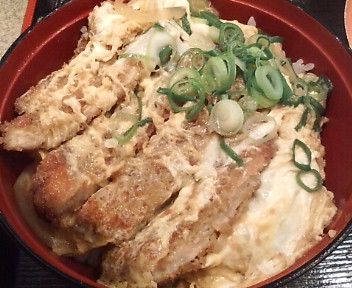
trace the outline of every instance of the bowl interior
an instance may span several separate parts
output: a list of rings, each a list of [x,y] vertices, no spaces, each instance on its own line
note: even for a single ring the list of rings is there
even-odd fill
[[[352,146],[351,128],[352,118],[352,82],[350,78],[352,74],[352,58],[335,37],[312,18],[286,1],[282,0],[263,1],[259,0],[213,0],[213,5],[224,19],[236,19],[246,24],[250,16],[254,17],[259,28],[273,35],[284,36],[284,49],[294,61],[301,58],[307,63],[315,63],[315,71],[330,78],[334,86],[325,115],[330,119],[323,132],[323,143],[326,148],[326,185],[334,194],[339,211],[330,227],[340,234],[351,220],[352,202],[352,167],[352,150],[347,148]],[[87,23],[86,16],[100,0],[73,0],[68,4],[56,11],[21,36],[4,57],[0,69],[0,78],[3,82],[0,86],[1,104],[0,108],[1,122],[14,117],[13,106],[15,99],[46,75],[62,66],[72,55],[80,35],[80,28]],[[95,283],[96,276],[91,269],[67,258],[54,256],[29,228],[20,214],[13,195],[12,186],[18,174],[29,161],[22,154],[2,151],[0,157],[0,210],[5,224],[28,250],[38,258],[56,270],[79,283],[83,282],[92,286],[101,287]],[[335,240],[325,237],[324,239],[287,270],[260,284],[265,284],[278,279],[313,259]]]

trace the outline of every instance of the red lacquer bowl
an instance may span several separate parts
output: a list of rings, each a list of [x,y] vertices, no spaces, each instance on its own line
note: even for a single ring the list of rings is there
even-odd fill
[[[352,1],[350,0],[346,0],[344,14],[344,22],[345,26],[346,34],[349,44],[349,45],[352,49]]]
[[[315,70],[331,79],[334,87],[326,113],[330,120],[324,130],[322,137],[326,150],[326,185],[335,195],[338,213],[329,228],[337,230],[337,236],[333,239],[325,237],[292,266],[279,274],[253,287],[263,287],[270,283],[270,287],[279,287],[305,272],[331,252],[346,234],[352,217],[352,137],[352,57],[332,34],[316,21],[301,10],[283,0],[214,0],[213,4],[223,18],[234,19],[246,23],[250,16],[254,16],[258,27],[273,35],[284,36],[284,48],[293,60],[301,58],[307,63],[315,63]],[[51,72],[61,67],[72,55],[80,35],[80,28],[87,23],[86,17],[99,0],[74,0],[59,9],[33,27],[29,29],[20,37],[3,57],[0,70],[1,121],[8,120],[14,117],[13,102],[32,85]],[[0,157],[0,209],[2,222],[26,249],[38,259],[62,275],[83,286],[102,287],[95,282],[96,276],[91,269],[67,258],[55,256],[50,250],[33,232],[27,225],[20,213],[13,195],[13,183],[27,160],[20,154],[1,151]]]

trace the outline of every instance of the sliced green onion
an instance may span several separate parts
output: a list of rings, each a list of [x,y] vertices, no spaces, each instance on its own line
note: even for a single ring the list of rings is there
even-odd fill
[[[305,108],[300,118],[299,122],[295,127],[294,129],[297,131],[298,131],[307,124],[308,116],[311,110],[310,107],[305,107]]]
[[[266,47],[268,47],[273,43],[281,43],[283,41],[282,37],[278,36],[272,36],[260,34],[258,34],[256,41],[256,43],[260,43],[262,45]]]
[[[298,104],[303,104],[305,105],[305,109],[301,116],[300,120],[295,129],[297,131],[303,127],[307,124],[308,118],[309,113],[313,111],[315,115],[315,119],[313,125],[313,127],[314,131],[319,132],[321,131],[321,119],[324,112],[324,106],[318,101],[314,98],[309,96],[301,96],[297,101]]]
[[[293,143],[292,152],[294,165],[298,168],[303,171],[307,171],[311,170],[311,164],[312,156],[311,151],[307,145],[303,142],[298,139],[295,139]],[[305,159],[303,160],[305,161],[299,161],[297,156],[297,152],[299,151],[302,151]]]
[[[140,124],[142,113],[142,100],[139,98],[141,97],[136,96],[137,101],[138,105],[138,115],[135,116],[131,115],[132,116],[134,121],[132,125],[127,131],[123,133],[121,137],[116,135],[113,135],[113,139],[114,137],[119,143],[120,144],[124,144],[128,142],[135,134],[139,126],[140,127],[141,127]]]
[[[322,130],[321,123],[321,118],[323,114],[324,110],[324,109],[323,105],[314,98],[312,97],[310,97],[310,103],[313,110],[315,114],[316,118],[313,124],[313,127],[314,131],[319,132]]]
[[[177,100],[175,100],[175,94],[174,96],[170,89],[166,88],[159,87],[157,90],[158,93],[165,94],[167,97],[170,105],[173,111],[178,112],[188,111],[192,108],[190,106],[184,107],[177,104]],[[183,102],[179,102],[182,104],[186,103],[188,101],[181,101]]]
[[[301,78],[299,78],[297,77],[294,82],[292,88],[293,86],[293,92],[297,97],[306,96],[308,92],[308,86],[306,82]]]
[[[161,66],[165,66],[171,59],[172,54],[173,50],[173,47],[169,45],[167,45],[160,50],[159,55],[160,62]]]
[[[216,103],[211,111],[209,123],[212,129],[217,133],[224,136],[234,135],[242,128],[244,120],[244,115],[242,109],[236,101],[228,99],[224,99]]]
[[[250,61],[264,61],[269,60],[273,58],[273,56],[270,50],[266,47],[258,43],[254,43],[246,46],[246,49],[248,57],[247,60]]]
[[[209,58],[209,56],[202,50],[198,48],[190,48],[182,54],[177,64],[177,67],[184,68],[193,68],[199,71],[201,70]]]
[[[244,164],[243,160],[231,147],[226,144],[224,137],[221,137],[220,140],[220,146],[222,149],[231,159],[235,161],[238,167],[242,167]]]
[[[281,80],[282,80],[283,92],[282,97],[279,102],[281,104],[289,106],[297,106],[301,103],[299,97],[296,96],[291,89],[286,80],[280,72]]]
[[[266,97],[263,93],[259,92],[258,90],[251,86],[249,91],[251,96],[261,108],[269,108],[275,106],[277,103],[277,101],[275,101]]]
[[[201,84],[197,80],[193,79],[190,80],[197,91],[197,96],[198,100],[196,104],[192,106],[191,105],[192,109],[186,114],[186,118],[187,120],[191,120],[193,119],[199,114],[202,109],[204,105],[205,99],[205,93],[203,88]]]
[[[186,90],[190,90],[193,94],[194,91],[196,94],[187,96],[187,94],[182,86],[181,87],[180,93],[185,93],[183,94],[175,94],[178,93],[177,89],[173,87],[169,88],[164,88],[160,87],[157,91],[159,93],[166,94],[170,105],[173,111],[178,112],[186,112],[186,119],[190,120],[196,117],[204,106],[205,98],[205,92],[200,82],[195,79],[191,78],[189,79],[185,79],[175,83],[174,86],[181,82],[187,86]],[[183,106],[188,102],[197,102],[193,105],[189,105]],[[179,101],[184,100],[186,101]]]
[[[242,30],[241,30],[239,26],[233,23],[225,23],[220,26],[219,36],[219,40],[218,41],[220,50],[225,51],[228,44],[236,40],[242,42],[244,42],[244,35]]]
[[[240,41],[236,40],[229,43],[228,42],[227,48],[227,52],[232,54],[237,57],[242,61],[246,62],[248,56],[247,53],[246,47],[244,43]]]
[[[223,24],[219,18],[218,16],[217,16],[213,13],[209,11],[197,11],[190,14],[194,17],[196,17],[201,18],[207,20],[210,26],[214,26],[218,28]]]
[[[139,128],[140,127],[141,127],[147,124],[148,123],[152,123],[153,121],[154,120],[150,117],[146,117],[146,118],[139,120],[137,124]]]
[[[138,128],[138,121],[136,120],[130,128],[120,137],[116,135],[113,135],[113,139],[114,137],[119,143],[120,144],[124,144],[128,142],[135,134]]]
[[[261,89],[267,97],[268,98],[275,101],[279,101],[281,98],[283,94],[283,88],[281,75],[279,71],[273,67],[269,65],[264,65],[266,66],[261,66],[257,68],[255,72],[255,76],[257,83]]]
[[[172,75],[169,81],[169,88],[173,86],[176,83],[182,80],[193,78],[197,79],[198,77],[199,79],[200,75],[197,70],[190,68],[177,68],[173,74]]]
[[[299,186],[308,192],[314,192],[320,189],[323,185],[323,180],[321,175],[317,170],[313,169],[312,169],[308,171],[299,171],[296,175],[296,180]],[[308,176],[309,177],[310,176],[314,177],[315,182],[314,186],[308,186],[305,182],[304,178]]]
[[[174,101],[178,102],[183,103],[190,101],[196,101],[196,97],[198,92],[196,88],[194,87],[193,82],[189,80],[190,79],[195,79],[193,78],[189,78],[189,79],[183,79],[175,83],[170,89],[170,90],[173,95],[173,97]]]
[[[327,78],[323,76],[320,77],[316,80],[318,81],[312,81],[308,82],[308,95],[319,101],[321,100],[325,100],[332,88],[333,87],[331,81]]]
[[[311,151],[307,145],[303,142],[296,138],[294,141],[292,150],[293,154],[293,161],[296,167],[301,170],[296,174],[296,180],[299,186],[308,192],[314,192],[320,189],[323,184],[323,180],[321,175],[316,169],[312,169],[311,166],[312,155]],[[298,161],[296,154],[299,148],[302,151],[305,159],[304,161]],[[314,186],[308,186],[306,183],[309,178],[314,177]]]
[[[218,93],[223,93],[227,91],[232,85],[234,81],[236,74],[236,66],[232,55],[221,55],[219,56],[211,57],[207,63],[206,63],[201,71],[202,75],[208,75],[214,79],[216,85],[215,92]]]
[[[176,52],[176,43],[174,39],[167,31],[158,29],[155,29],[152,33],[148,41],[146,49],[146,56],[150,58],[156,63],[153,64],[157,65],[161,65],[161,61],[166,59],[171,60],[174,56]],[[165,51],[166,53],[162,52],[163,49],[167,49]],[[163,58],[165,59],[161,59],[163,55],[164,54],[165,54]]]
[[[204,90],[206,93],[210,93],[209,94],[214,92],[216,88],[216,84],[215,80],[211,75],[207,74],[202,74],[201,77]]]
[[[256,43],[258,43],[265,47],[269,47],[271,43],[269,37],[268,37],[265,35],[257,34],[259,35],[254,35],[252,36],[256,36],[255,44]]]
[[[189,35],[193,34],[192,33],[191,27],[187,17],[187,14],[185,14],[181,19],[182,27],[185,32]]]

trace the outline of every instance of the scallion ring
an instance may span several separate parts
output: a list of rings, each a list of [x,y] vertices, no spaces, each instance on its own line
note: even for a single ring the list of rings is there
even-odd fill
[[[209,58],[209,57],[204,51],[199,48],[190,48],[183,53],[178,61],[177,66],[177,67],[182,68],[193,68],[198,71],[200,71],[203,67]]]
[[[135,134],[139,126],[139,122],[141,121],[142,113],[142,99],[141,101],[140,97],[136,96],[138,107],[138,114],[136,115],[125,114],[127,117],[128,118],[133,121],[133,123],[131,127],[125,132],[120,136],[114,135],[113,136],[119,143],[120,144],[124,144],[128,142]]]
[[[223,24],[219,18],[213,13],[209,11],[197,11],[191,13],[191,16],[201,18],[207,20],[207,21],[210,26],[214,26],[218,28]]]
[[[167,46],[162,47],[159,53],[159,57],[161,66],[165,66],[171,59],[171,58],[173,51],[173,47],[171,45],[167,45]]]
[[[166,52],[169,54],[167,58],[169,62],[172,59],[176,53],[176,44],[174,39],[167,31],[158,29],[154,29],[154,30],[151,36],[148,41],[146,49],[146,56],[150,58],[154,61],[155,65],[160,65],[164,66],[168,63],[167,62],[162,65],[161,61],[165,61],[166,58],[161,60],[160,53],[164,53],[161,51],[166,49]]]
[[[316,117],[314,121],[313,126],[314,131],[319,132],[320,132],[322,128],[321,125],[321,119],[324,112],[324,106],[318,101],[313,97],[309,97],[310,104],[314,112]]]
[[[182,27],[184,30],[188,35],[191,35],[192,33],[191,27],[189,21],[187,17],[187,14],[185,14],[181,19]]]
[[[275,106],[277,103],[277,101],[275,101],[266,97],[263,93],[260,92],[252,86],[249,90],[251,96],[261,108],[269,108]]]
[[[292,152],[293,158],[293,162],[296,167],[303,171],[307,171],[311,170],[311,165],[312,155],[311,151],[307,145],[299,139],[295,139],[293,143]],[[301,153],[297,152],[301,150]]]
[[[175,83],[185,79],[196,78],[194,79],[200,78],[200,75],[197,70],[190,68],[177,68],[174,73],[170,76],[168,87],[171,88]]]
[[[320,76],[316,81],[312,81],[308,82],[308,95],[319,101],[321,100],[325,100],[329,93],[332,89],[332,85],[331,81],[327,78],[323,76]]]
[[[190,120],[196,117],[203,107],[205,100],[205,92],[203,88],[201,83],[196,79],[191,78],[189,79],[185,79],[175,83],[171,88],[165,88],[159,87],[157,91],[159,93],[166,94],[170,105],[173,111],[178,112],[186,112],[186,119]],[[185,91],[191,91],[195,95],[188,95]],[[193,105],[188,105],[187,102],[197,102]],[[175,88],[175,84],[180,89],[179,91]]]
[[[281,38],[283,37],[275,36],[271,36],[262,34],[258,34],[256,41],[256,42],[261,44],[265,46],[265,47],[269,47],[271,43],[281,43],[283,39]]]
[[[224,136],[228,136],[236,134],[243,126],[244,116],[242,109],[236,101],[228,99],[225,99],[220,101],[215,104],[211,111],[209,123],[211,128],[217,133]]]
[[[234,55],[240,59],[245,62],[247,58],[247,52],[245,43],[242,42],[238,40],[236,40],[229,43],[228,42],[227,49],[227,53],[230,53]]]
[[[231,147],[226,144],[224,137],[221,137],[220,140],[220,146],[223,151],[233,160],[235,161],[238,167],[242,167],[244,164],[243,160]]]
[[[198,92],[196,88],[194,86],[192,81],[190,81],[190,77],[189,79],[182,79],[171,86],[170,90],[173,96],[173,98],[175,102],[184,103],[190,101],[194,102],[197,98],[197,94]]]
[[[232,85],[235,79],[236,73],[236,66],[232,55],[221,55],[219,56],[215,56],[210,58],[209,60],[204,66],[201,72],[202,75],[208,75],[214,79],[216,87],[214,92],[219,93],[223,93],[227,91]]]
[[[190,79],[191,82],[194,87],[197,91],[197,103],[190,107],[193,109],[191,109],[186,113],[186,117],[184,117],[188,120],[191,120],[197,117],[197,116],[200,112],[204,106],[205,98],[205,92],[201,83],[195,79]]]
[[[293,93],[298,97],[305,96],[307,95],[308,91],[308,86],[306,82],[302,79],[297,77],[294,82],[292,86]]]
[[[138,128],[138,121],[135,121],[133,125],[121,136],[113,135],[113,136],[119,143],[120,144],[124,144],[128,142],[135,134]]]
[[[214,79],[211,75],[207,74],[202,74],[201,77],[202,82],[203,86],[205,92],[210,94],[214,92],[216,89],[216,84]]]
[[[230,23],[225,23],[220,26],[219,37],[218,44],[219,42],[219,47],[221,51],[226,51],[226,48],[228,44],[236,40],[242,42],[244,42],[244,36],[243,32],[239,26],[233,23],[228,22]]]
[[[255,78],[257,82],[257,83],[261,89],[267,97],[268,98],[275,101],[279,101],[281,98],[283,94],[283,89],[282,78],[280,74],[279,70],[278,70],[272,66],[268,65],[264,65],[266,66],[261,66],[256,68],[255,74]]]
[[[313,169],[312,169],[308,171],[301,170],[303,171],[299,171],[296,175],[296,180],[299,186],[308,192],[314,192],[320,189],[323,185],[323,180],[321,175],[317,170]],[[305,183],[307,182],[305,178],[307,178],[308,177],[312,177],[315,179],[313,179],[315,183],[311,186]]]
[[[273,56],[270,50],[266,47],[258,43],[253,43],[255,44],[250,44],[246,46],[247,58],[248,61],[253,61],[251,62],[260,61],[264,61],[269,60],[273,58]]]
[[[311,110],[310,107],[305,107],[305,108],[300,118],[299,123],[295,126],[295,130],[298,131],[307,124],[309,114]]]

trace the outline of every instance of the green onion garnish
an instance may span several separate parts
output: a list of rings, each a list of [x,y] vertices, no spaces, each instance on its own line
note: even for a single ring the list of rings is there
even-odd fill
[[[244,164],[243,160],[231,147],[226,144],[224,137],[221,137],[220,140],[220,146],[222,149],[231,159],[235,161],[238,167],[242,167]]]
[[[275,101],[279,101],[281,98],[283,94],[283,90],[282,79],[279,70],[269,65],[264,65],[266,66],[261,66],[256,69],[255,73],[255,77],[257,82],[259,86],[266,96],[268,98]]]
[[[296,167],[300,169],[300,170],[307,171],[311,170],[311,166],[310,168],[311,162],[311,151],[307,145],[303,142],[298,139],[295,139],[293,143],[292,153],[293,155],[293,161]],[[302,162],[298,161],[297,157],[297,153],[299,150],[303,152],[305,160],[305,161]]]
[[[301,187],[308,192],[314,192],[318,190],[322,187],[323,183],[323,180],[320,174],[317,170],[313,169],[312,169],[308,171],[301,171],[296,174],[296,180],[300,187]],[[314,177],[315,183],[316,184],[312,187],[311,187],[306,184],[305,183],[304,178],[308,176],[309,177],[310,176]]]
[[[201,18],[207,20],[210,26],[213,26],[217,28],[221,28],[219,27],[223,24],[219,18],[213,13],[209,11],[194,11],[196,12],[192,12],[191,16]]]
[[[244,35],[242,31],[239,26],[233,23],[225,23],[220,26],[219,39],[219,47],[221,51],[225,51],[227,49],[227,45],[232,42],[236,40],[241,41],[239,42],[244,42]]]
[[[172,46],[171,45],[167,45],[160,50],[159,55],[160,62],[161,66],[164,66],[170,61],[173,50]]]
[[[120,144],[124,144],[128,142],[135,134],[138,128],[149,122],[149,121],[143,124],[139,123],[142,121],[144,122],[145,121],[141,120],[142,112],[142,102],[140,98],[136,95],[135,95],[137,100],[138,106],[138,114],[134,116],[133,115],[134,121],[134,122],[131,127],[120,136],[114,135],[113,136],[119,143]]]
[[[323,184],[323,180],[321,174],[315,169],[311,169],[311,151],[307,145],[303,142],[298,139],[295,139],[293,145],[292,151],[293,155],[293,162],[296,167],[301,170],[296,174],[296,180],[299,186],[308,192],[314,192],[320,189]],[[302,150],[306,158],[304,162],[298,161],[296,153],[298,149]],[[309,177],[314,177],[315,184],[312,188],[305,183],[305,178]]]
[[[193,34],[192,33],[189,21],[188,22],[187,14],[185,14],[181,19],[182,27],[185,32],[189,35]]]
[[[295,127],[294,129],[297,131],[298,131],[303,127],[306,125],[308,118],[309,112],[310,114],[310,109],[309,107],[305,107],[305,108],[300,118],[299,122]]]

